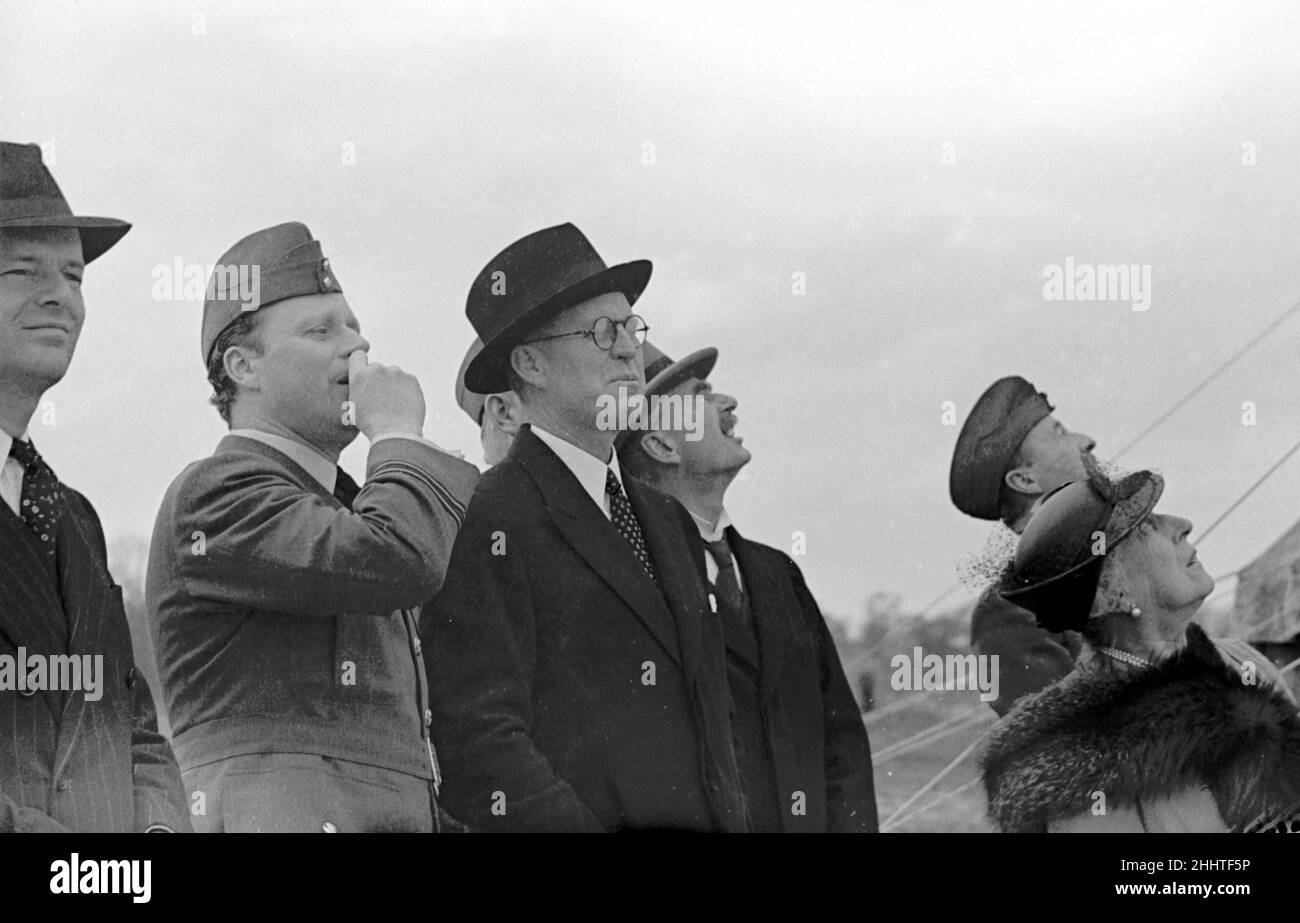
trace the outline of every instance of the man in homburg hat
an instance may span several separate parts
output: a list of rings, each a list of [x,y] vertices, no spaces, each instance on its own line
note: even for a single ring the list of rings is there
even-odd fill
[[[396,367],[367,363],[369,347],[330,263],[304,224],[288,223],[255,232],[236,243],[220,260],[210,283],[203,311],[201,350],[218,411],[231,429],[212,456],[189,465],[169,487],[158,514],[151,547],[147,589],[153,634],[177,755],[201,831],[425,831],[436,828],[439,767],[429,733],[430,707],[417,622],[419,605],[436,591],[478,470],[421,437],[426,407],[418,380]],[[338,456],[360,431],[370,441],[365,484],[359,488],[337,465]]]
[[[512,390],[485,395],[468,390],[465,385],[465,372],[471,362],[483,349],[482,341],[476,338],[469,348],[458,372],[455,388],[455,396],[458,404],[480,429],[480,438],[487,467],[495,466],[506,457],[524,419],[523,409],[518,397]]]
[[[958,437],[950,470],[950,496],[957,509],[976,518],[1001,522],[1019,536],[1029,520],[1035,501],[1058,487],[1086,476],[1084,458],[1090,457],[1096,442],[1089,436],[1069,431],[1055,416],[1047,398],[1022,377],[1010,375],[995,382],[977,399]],[[1004,599],[992,587],[981,595],[972,613],[971,642],[978,655],[998,655],[1000,694],[991,704],[998,715],[1006,714],[1020,697],[1049,686],[1072,671],[1080,642],[1075,632],[1049,632],[1038,626],[1034,614]]]
[[[446,808],[472,827],[484,830],[596,831],[630,829],[743,830],[748,828],[731,742],[725,677],[709,668],[702,631],[708,614],[703,565],[691,551],[692,519],[677,502],[624,476],[612,447],[616,431],[602,425],[602,407],[622,389],[636,395],[644,385],[640,347],[646,327],[631,309],[648,282],[652,265],[645,259],[608,267],[578,228],[567,224],[531,233],[492,258],[471,285],[466,311],[485,347],[466,367],[466,387],[484,395],[514,390],[528,416],[505,459],[481,477],[454,548],[444,588],[426,612],[428,672],[433,689],[434,737],[444,761]]]
[[[82,284],[86,266],[118,242],[132,226],[117,219],[74,216],[35,146],[0,142],[0,763],[0,832],[62,832],[189,831],[184,790],[170,746],[157,730],[154,702],[145,680],[136,667],[121,591],[108,572],[104,535],[94,508],[79,492],[62,483],[33,444],[27,427],[45,392],[61,380],[69,367],[85,317]]]
[[[826,623],[795,562],[786,553],[740,536],[725,508],[725,491],[752,456],[735,432],[737,399],[714,390],[707,379],[717,359],[717,349],[703,348],[675,362],[648,343],[644,347],[647,401],[660,403],[644,417],[651,431],[627,429],[617,439],[622,468],[678,500],[690,513],[697,530],[696,552],[707,568],[712,618],[705,626],[720,671],[726,674],[730,694],[733,738],[752,829],[759,832],[874,832],[878,825],[868,736]],[[682,411],[688,401],[700,408],[698,414]]]

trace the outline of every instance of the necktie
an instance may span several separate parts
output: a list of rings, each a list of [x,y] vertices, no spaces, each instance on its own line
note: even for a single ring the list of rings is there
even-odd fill
[[[645,545],[643,534],[627,497],[620,482],[611,469],[607,469],[605,490],[610,498],[612,520],[620,532],[629,543],[650,578],[657,583],[657,577]]]
[[[66,505],[66,499],[57,477],[31,443],[13,439],[9,454],[23,466],[24,472],[20,498],[20,518],[42,543],[48,557],[53,560],[56,553],[56,538],[58,524]]]
[[[353,479],[339,466],[336,476],[336,483],[333,493],[334,497],[348,509],[352,509],[353,502],[360,489]]]
[[[744,595],[737,576],[734,559],[725,535],[716,541],[704,541],[705,547],[719,569],[713,587],[719,603],[719,611],[725,616],[731,616],[739,625],[748,625],[745,616]]]

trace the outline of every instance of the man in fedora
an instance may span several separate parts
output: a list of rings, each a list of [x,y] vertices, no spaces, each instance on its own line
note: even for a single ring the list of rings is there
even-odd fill
[[[218,410],[231,429],[211,456],[191,464],[172,483],[159,510],[152,540],[147,587],[151,624],[177,755],[201,831],[426,831],[437,828],[439,765],[429,735],[429,697],[417,624],[419,604],[436,591],[478,470],[421,437],[426,407],[418,380],[396,367],[368,363],[368,345],[321,245],[302,223],[286,223],[249,234],[224,254],[213,274],[203,311],[201,351]],[[365,484],[359,488],[336,464],[359,431],[370,441]]]
[[[471,362],[483,349],[482,341],[475,338],[461,364],[455,386],[455,396],[458,404],[480,429],[480,438],[487,467],[495,466],[507,456],[511,445],[525,419],[522,406],[517,395],[511,390],[485,395],[468,390],[465,384],[465,372]]]
[[[875,832],[878,824],[868,736],[826,623],[795,562],[783,552],[740,536],[725,508],[725,492],[752,455],[735,433],[737,400],[714,390],[707,379],[719,355],[715,348],[703,348],[675,362],[648,343],[644,347],[647,402],[661,404],[645,418],[663,428],[648,431],[627,429],[616,437],[622,469],[679,501],[690,513],[697,529],[695,547],[707,570],[713,618],[707,627],[718,669],[725,673],[730,692],[733,738],[752,827],[756,832]],[[700,414],[677,413],[685,401],[702,405]]]
[[[1085,458],[1090,458],[1095,442],[1090,436],[1069,431],[1055,416],[1047,398],[1022,377],[1012,376],[997,380],[977,399],[958,437],[950,469],[950,496],[957,509],[976,518],[1001,522],[1018,536],[1027,524],[1036,501],[1058,487],[1086,476]],[[1041,629],[1032,613],[1002,598],[992,587],[982,594],[972,613],[971,642],[978,655],[998,655],[1000,693],[991,705],[1000,716],[1007,713],[1019,698],[1049,686],[1071,672],[1081,642],[1073,631],[1054,633]]]
[[[483,395],[514,390],[527,416],[505,460],[484,474],[471,499],[442,590],[426,613],[428,671],[433,689],[434,737],[444,761],[446,806],[450,812],[478,830],[587,831],[640,829],[743,830],[748,826],[731,742],[725,679],[706,662],[704,567],[690,551],[691,519],[676,502],[623,476],[613,445],[616,432],[600,425],[600,406],[624,389],[636,395],[644,384],[640,347],[646,327],[631,310],[649,280],[651,263],[640,260],[608,267],[577,227],[567,224],[529,234],[492,258],[471,285],[466,311],[485,347],[466,367],[466,387]]]
[[[0,832],[70,832],[189,831],[184,790],[170,746],[158,732],[152,694],[136,667],[121,592],[108,572],[104,535],[94,508],[79,492],[62,483],[29,438],[28,425],[45,392],[61,380],[69,367],[85,316],[82,284],[85,267],[117,243],[132,226],[118,219],[74,216],[35,146],[0,142],[0,773]]]

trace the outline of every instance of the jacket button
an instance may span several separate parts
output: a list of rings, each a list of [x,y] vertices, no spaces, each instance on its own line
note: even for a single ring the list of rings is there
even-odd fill
[[[326,833],[337,833],[337,828],[333,823],[329,822],[325,822],[322,827],[322,831]]]
[[[57,783],[57,789],[61,792],[66,792],[70,790],[71,784],[68,779],[64,778]]]
[[[133,665],[128,671],[125,678],[125,682],[128,689],[134,689],[137,679],[137,669]]]
[[[424,714],[424,722],[426,727],[431,726],[432,720],[432,713],[430,708],[426,708]]]

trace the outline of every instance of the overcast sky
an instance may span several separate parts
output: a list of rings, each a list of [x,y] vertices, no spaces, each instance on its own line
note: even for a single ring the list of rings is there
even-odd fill
[[[398,363],[422,379],[430,408],[426,436],[481,460],[475,428],[453,402],[453,377],[473,333],[463,311],[470,280],[493,253],[527,232],[568,220],[582,228],[608,262],[649,257],[656,269],[638,309],[670,355],[717,345],[716,388],[739,397],[740,433],[755,456],[727,498],[740,531],[789,551],[793,532],[808,537],[801,567],[826,611],[853,618],[871,593],[890,590],[918,609],[954,582],[962,558],[983,548],[991,527],[957,513],[947,498],[947,469],[958,427],[943,423],[944,401],[955,402],[958,422],[994,378],[1019,372],[1047,392],[1065,423],[1094,435],[1105,459],[1300,296],[1296,236],[1300,223],[1300,60],[1293,49],[1298,17],[1292,4],[976,4],[454,3],[4,3],[0,1],[0,139],[47,144],[56,177],[77,212],[125,217],[136,228],[86,274],[87,322],[70,375],[53,391],[56,425],[33,424],[33,437],[62,478],[91,497],[111,537],[147,536],[164,489],[186,463],[209,453],[225,429],[210,405],[198,346],[201,302],[154,299],[155,267],[212,263],[240,236],[277,222],[303,220],[322,242],[379,361]],[[1169,479],[1162,508],[1206,525],[1300,437],[1300,316],[1120,461],[1160,469]],[[1278,473],[1200,548],[1212,575],[1241,566],[1300,517],[1300,457]],[[1150,266],[1150,309],[1116,301],[1045,300],[1044,269],[1074,263]],[[364,440],[344,453],[344,467],[363,473]],[[1255,401],[1257,425],[1242,425],[1242,402]]]

